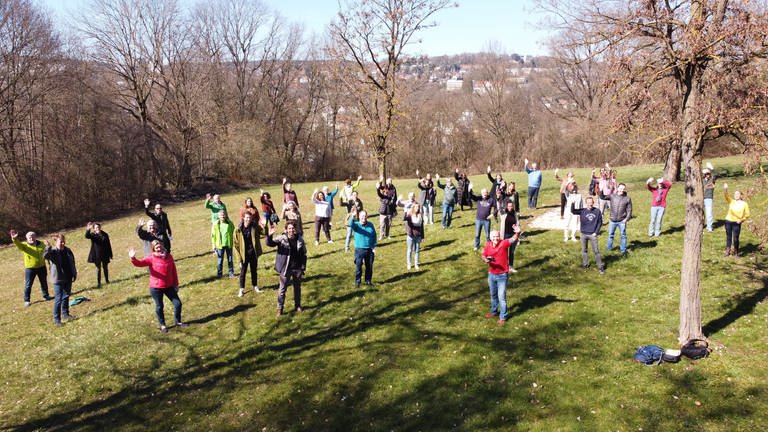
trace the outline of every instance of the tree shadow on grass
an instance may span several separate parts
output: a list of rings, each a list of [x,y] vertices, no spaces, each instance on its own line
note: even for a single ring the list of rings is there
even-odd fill
[[[712,335],[727,327],[743,316],[751,314],[759,303],[768,298],[768,279],[763,278],[763,287],[750,293],[741,293],[734,296],[726,302],[726,307],[730,308],[727,312],[720,317],[710,321],[703,326],[702,330],[705,335]]]
[[[188,324],[202,324],[210,322],[220,318],[226,318],[246,311],[255,307],[255,304],[240,304],[231,309],[211,314],[205,317],[200,318],[193,320],[189,320],[185,322]]]
[[[528,262],[522,265],[516,265],[515,268],[520,269],[528,267],[537,267],[542,265],[546,263],[552,259],[552,257],[550,256],[544,256]],[[519,263],[519,260],[515,261]]]
[[[436,264],[441,262],[454,261],[455,261],[467,254],[467,252],[458,252],[435,261],[429,262],[426,263],[431,264]]]
[[[652,239],[645,241],[635,239],[629,242],[628,249],[634,250],[639,249],[652,248],[657,246],[658,242],[656,239]]]
[[[191,287],[197,285],[202,285],[219,280],[225,280],[225,276],[220,278],[215,275],[214,275],[206,277],[190,281],[182,286],[186,287]]]
[[[539,229],[531,229],[533,230],[528,230],[523,232],[523,239],[536,236],[537,235],[550,231],[551,230]]]

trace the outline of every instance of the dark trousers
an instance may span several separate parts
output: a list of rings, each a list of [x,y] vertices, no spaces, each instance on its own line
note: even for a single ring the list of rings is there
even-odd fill
[[[162,289],[154,288],[149,288],[149,291],[155,303],[155,310],[158,321],[161,326],[165,326],[163,295],[164,295],[170,299],[174,307],[174,317],[177,324],[182,322],[181,318],[182,308],[182,303],[178,295],[176,287],[171,287]]]
[[[331,240],[330,231],[330,218],[326,217],[321,217],[315,216],[315,241],[319,241],[320,228],[324,232],[327,239],[329,241]]]
[[[738,222],[725,221],[726,241],[726,248],[731,248],[731,245],[737,252],[739,248],[739,241],[741,226]]]
[[[53,283],[54,294],[53,319],[55,323],[61,321],[62,314],[65,317],[69,315],[69,298],[71,294],[72,282],[69,281],[65,282]]]
[[[528,187],[528,208],[531,209],[536,209],[537,205],[537,201],[540,187]]]
[[[39,278],[41,289],[41,291],[44,298],[49,298],[49,293],[47,281],[46,266],[36,268],[25,268],[25,272],[24,299],[25,302],[30,302],[31,290],[35,277]]]
[[[603,265],[599,251],[598,240],[596,234],[586,234],[582,232],[580,236],[581,240],[582,260],[582,267],[587,267],[589,264],[588,246],[591,244],[592,249],[595,256],[596,263],[599,269],[604,269]]]
[[[565,209],[567,202],[567,197],[565,193],[561,193],[560,195],[561,199],[560,211],[561,217],[562,219],[564,216]]]
[[[245,260],[241,264],[239,280],[239,287],[243,290],[245,286],[246,274],[249,265],[251,269],[251,282],[253,287],[257,286],[257,258],[255,253],[246,253]]]
[[[293,270],[287,269],[284,274],[280,274],[279,278],[278,301],[278,311],[282,311],[284,307],[286,292],[288,284],[292,282],[293,286],[295,310],[301,307],[301,285],[303,272],[299,269],[295,269]]]
[[[97,262],[93,264],[95,264],[97,272],[97,286],[101,286],[101,280],[102,270],[103,268],[104,279],[106,283],[109,283],[109,278],[108,263],[106,262]]]
[[[508,249],[508,260],[509,268],[513,268],[514,266],[514,255],[517,245],[517,241],[511,241],[510,239],[510,246]],[[506,240],[512,237],[512,235],[508,236],[505,236]]]
[[[362,267],[365,263],[365,283],[370,285],[372,278],[374,254],[371,248],[355,248],[355,263],[356,267],[355,278],[355,284],[356,286],[360,284],[362,275]]]

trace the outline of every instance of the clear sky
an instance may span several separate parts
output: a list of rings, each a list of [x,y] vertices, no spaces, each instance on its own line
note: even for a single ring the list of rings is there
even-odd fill
[[[547,53],[542,44],[547,32],[540,31],[535,27],[540,18],[533,12],[532,0],[458,0],[459,7],[441,11],[433,17],[439,26],[422,32],[419,36],[422,42],[410,48],[411,54],[424,54],[432,56],[482,51],[492,44],[498,51],[509,54],[516,53],[522,55],[542,55]],[[337,0],[261,0],[269,7],[290,21],[304,24],[306,32],[321,35],[338,10]],[[66,18],[66,12],[76,10],[89,0],[37,0],[54,12],[54,22],[63,22]],[[195,0],[181,0],[181,4],[194,4]]]

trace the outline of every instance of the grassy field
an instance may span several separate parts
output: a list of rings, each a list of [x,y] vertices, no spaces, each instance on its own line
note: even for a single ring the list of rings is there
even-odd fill
[[[57,329],[52,325],[51,302],[41,302],[38,283],[33,288],[31,308],[22,307],[22,256],[14,247],[0,250],[3,275],[0,325],[6,333],[0,346],[0,430],[242,430],[283,431],[528,430],[541,431],[764,430],[768,415],[767,262],[748,229],[742,232],[743,259],[723,258],[725,236],[721,223],[704,237],[702,283],[703,319],[714,350],[708,359],[647,367],[632,363],[632,353],[641,344],[676,347],[683,220],[683,186],[673,185],[661,237],[657,240],[647,238],[651,194],[644,187],[645,178],[660,175],[661,166],[637,166],[618,169],[634,203],[636,217],[628,224],[629,258],[605,250],[606,234],[599,239],[608,272],[582,271],[578,243],[563,243],[561,231],[529,230],[516,255],[517,272],[508,291],[510,317],[505,327],[482,317],[488,310],[487,267],[473,250],[474,212],[456,211],[453,230],[441,230],[439,223],[427,227],[420,270],[405,271],[405,231],[398,221],[391,237],[377,248],[373,289],[354,290],[352,253],[343,253],[342,211],[334,215],[333,244],[312,245],[313,226],[304,225],[310,241],[307,277],[303,287],[303,313],[275,318],[277,281],[273,248],[259,260],[259,284],[267,292],[237,297],[237,279],[215,279],[215,259],[210,250],[209,215],[202,201],[166,206],[174,232],[173,251],[179,270],[186,328],[171,328],[168,334],[158,332],[146,272],[129,265],[126,249],[141,246],[133,231],[140,212],[102,224],[111,237],[116,256],[111,268],[112,283],[96,289],[94,267],[86,263],[89,244],[82,229],[69,233],[68,244],[76,254],[80,274],[72,293],[91,300],[71,308],[77,319]],[[753,181],[742,176],[739,158],[714,161],[732,191]],[[558,186],[548,170],[539,202],[550,208],[559,203]],[[310,193],[318,184],[297,185],[305,222],[312,220]],[[362,183],[359,195],[368,209],[379,208],[372,181]],[[222,196],[232,213],[257,190]],[[724,218],[726,207],[719,188],[715,200],[715,218]],[[527,183],[523,172],[505,173],[523,192]],[[395,181],[401,194],[416,189],[415,180]],[[766,208],[766,196],[751,198],[753,214]],[[576,170],[577,181],[586,190],[589,170]],[[476,190],[489,184],[483,176],[475,176]],[[172,309],[166,301],[166,318],[172,323]],[[286,310],[292,310],[293,298],[289,289]],[[266,188],[279,198],[279,185]]]

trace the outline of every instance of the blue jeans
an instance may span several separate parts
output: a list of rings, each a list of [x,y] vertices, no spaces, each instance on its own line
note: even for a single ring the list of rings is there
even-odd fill
[[[454,210],[454,205],[452,204],[442,203],[442,224],[443,228],[449,228],[451,225],[453,212]]]
[[[365,282],[370,285],[372,278],[374,254],[371,248],[355,248],[355,255],[354,259],[356,267],[355,280],[355,284],[357,287],[360,283],[362,275],[362,267],[365,263]]]
[[[234,275],[234,269],[233,264],[232,251],[230,247],[224,247],[220,249],[216,249],[217,259],[217,276],[221,277],[222,275],[223,256],[226,252],[229,272],[230,276]]]
[[[535,209],[537,206],[537,201],[540,188],[541,187],[528,187],[528,208],[531,209]]]
[[[665,207],[657,206],[652,206],[651,211],[651,215],[648,233],[649,236],[654,235],[658,237],[660,234],[662,221],[665,210]],[[655,221],[655,227],[653,226]]]
[[[480,237],[481,229],[485,231],[486,243],[489,239],[490,227],[490,220],[482,220],[476,219],[475,224],[475,249],[479,248],[480,244]]]
[[[713,217],[713,198],[704,198],[704,208],[705,212],[706,226],[708,231],[712,231],[714,218]]]
[[[176,287],[170,287],[161,289],[155,288],[149,288],[150,294],[154,301],[156,315],[160,326],[165,326],[163,295],[164,295],[170,299],[174,307],[174,316],[176,324],[183,322],[181,321],[182,304],[177,292]]]
[[[352,228],[349,226],[347,226],[346,236],[345,243],[345,251],[347,251],[349,249],[350,241],[352,234]]]
[[[508,311],[506,299],[506,291],[508,276],[506,273],[502,274],[497,274],[489,273],[488,278],[488,283],[490,291],[491,301],[490,313],[499,315],[499,320],[506,320],[508,316]]]
[[[407,242],[406,258],[407,264],[410,268],[412,262],[411,257],[413,253],[415,265],[419,266],[420,260],[420,245],[423,238],[407,236],[406,242]]]
[[[53,283],[54,293],[53,319],[55,323],[62,321],[60,317],[69,315],[69,298],[71,293],[72,281],[66,282]]]
[[[607,246],[607,250],[611,251],[613,244],[613,239],[614,233],[617,227],[619,228],[620,232],[620,245],[619,245],[621,253],[625,253],[627,248],[626,227],[626,222],[617,222],[609,221],[608,235]]]
[[[24,302],[30,302],[31,290],[35,277],[39,278],[42,294],[44,298],[49,298],[49,292],[47,283],[46,266],[36,268],[25,268]]]

